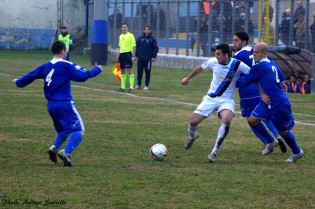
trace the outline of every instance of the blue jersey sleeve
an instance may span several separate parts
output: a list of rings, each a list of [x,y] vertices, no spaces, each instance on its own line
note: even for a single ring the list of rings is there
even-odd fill
[[[46,64],[44,64],[40,66],[36,68],[36,69],[29,73],[25,75],[16,81],[16,86],[22,88],[32,83],[34,80],[39,79],[43,79],[44,77],[43,71],[45,68]]]
[[[242,79],[239,79],[238,83],[238,87],[246,87],[252,83],[254,83],[258,81],[261,76],[261,71],[259,71],[259,64],[255,65],[254,65],[250,70],[249,74],[245,76],[242,76]]]
[[[97,67],[96,66],[92,69],[91,70],[87,70],[75,64],[71,64],[73,65],[69,65],[69,76],[70,80],[78,82],[83,82],[90,78],[94,77],[101,73],[101,70]]]

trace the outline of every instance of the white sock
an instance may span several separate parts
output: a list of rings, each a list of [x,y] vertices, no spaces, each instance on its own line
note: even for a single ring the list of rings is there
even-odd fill
[[[216,153],[217,153],[217,152],[221,147],[223,143],[225,138],[227,135],[229,131],[230,126],[225,124],[221,124],[220,128],[219,128],[217,137],[215,145],[212,151]]]
[[[188,131],[190,138],[195,138],[196,134],[197,134],[197,130],[199,126],[200,125],[194,126],[189,125],[188,127]]]
[[[57,148],[53,145],[48,149],[53,150]]]

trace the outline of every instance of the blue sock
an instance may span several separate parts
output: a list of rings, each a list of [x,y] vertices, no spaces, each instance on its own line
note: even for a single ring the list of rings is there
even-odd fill
[[[250,127],[253,132],[256,136],[258,138],[262,141],[265,146],[267,144],[266,139],[259,134],[253,127]]]
[[[286,135],[282,136],[285,141],[287,144],[291,149],[293,153],[294,154],[298,154],[300,153],[300,149],[293,134],[289,131]]]
[[[264,122],[268,128],[273,134],[275,137],[276,138],[280,138],[280,136],[277,130],[273,124],[271,120],[266,120],[268,121],[264,121]]]
[[[65,142],[68,137],[68,135],[64,132],[62,133],[60,133],[57,135],[53,144],[58,150],[64,142]]]
[[[74,132],[76,133],[72,133],[72,135],[71,135],[69,140],[66,146],[65,147],[65,151],[67,154],[71,154],[72,151],[78,147],[83,138],[83,134],[82,136],[81,132]]]
[[[264,125],[260,122],[260,123],[257,124],[259,125],[253,126],[250,128],[254,129],[254,133],[256,132],[258,133],[265,139],[266,143],[271,143],[275,140],[274,139],[269,133]]]

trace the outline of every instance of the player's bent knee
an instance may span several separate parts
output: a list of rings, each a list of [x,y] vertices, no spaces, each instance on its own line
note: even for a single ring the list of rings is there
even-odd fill
[[[249,117],[247,121],[249,125],[250,126],[254,126],[259,125],[257,124],[261,121],[259,119],[251,117]]]
[[[278,132],[282,137],[286,135],[288,133],[287,129],[286,131],[278,131]]]

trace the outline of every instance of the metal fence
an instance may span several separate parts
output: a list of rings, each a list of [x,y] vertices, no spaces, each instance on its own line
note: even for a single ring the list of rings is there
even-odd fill
[[[315,9],[313,0],[307,0],[301,1],[304,11],[301,18],[297,16],[298,7],[299,1],[293,0],[210,0],[203,1],[201,0],[107,0],[107,16],[109,24],[108,44],[110,48],[117,49],[118,42],[118,38],[121,32],[120,27],[122,22],[128,23],[129,27],[129,31],[137,37],[141,34],[145,25],[151,25],[153,35],[157,40],[160,47],[160,53],[167,53],[200,56],[209,56],[210,52],[207,50],[211,44],[219,42],[225,42],[232,43],[233,36],[234,32],[243,30],[249,33],[250,37],[250,45],[260,41],[264,41],[271,45],[280,45],[284,44],[292,46],[297,46],[307,50],[313,51],[315,43],[311,40],[312,35],[310,27],[313,22],[313,18],[312,14]],[[93,6],[90,6],[91,10],[90,17],[90,22],[93,16]],[[285,28],[281,20],[288,20]],[[283,13],[287,12],[285,18]]]

